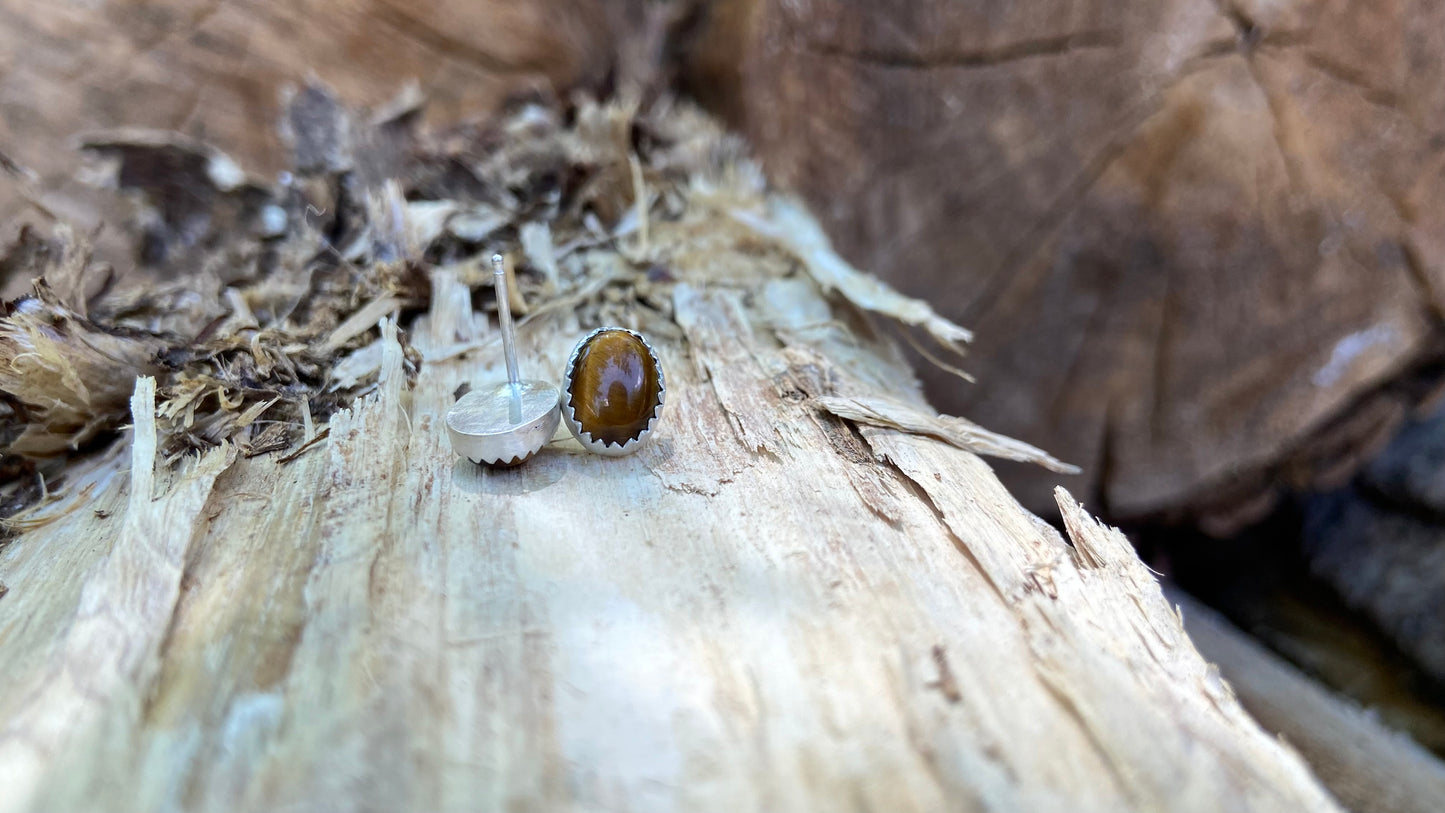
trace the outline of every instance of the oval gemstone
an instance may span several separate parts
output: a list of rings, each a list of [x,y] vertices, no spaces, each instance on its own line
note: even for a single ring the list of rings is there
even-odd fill
[[[641,339],[624,330],[605,330],[590,338],[579,351],[572,371],[569,402],[579,426],[594,438],[608,445],[621,445],[639,436],[647,426],[659,401],[661,388],[657,368],[651,354]]]

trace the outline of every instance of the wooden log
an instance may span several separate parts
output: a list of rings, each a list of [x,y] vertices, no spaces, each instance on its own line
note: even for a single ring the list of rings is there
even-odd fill
[[[1165,594],[1179,605],[1186,629],[1203,656],[1217,667],[1245,706],[1266,729],[1277,733],[1300,751],[1333,794],[1349,809],[1385,813],[1431,813],[1445,808],[1445,765],[1409,737],[1385,727],[1372,714],[1313,681],[1213,611],[1177,590]]]
[[[969,446],[1037,458],[1024,447],[933,411],[879,320],[898,316],[945,340],[962,330],[845,264],[794,204],[763,198],[758,174],[718,135],[656,154],[633,192],[635,218],[593,242],[548,243],[579,215],[561,206],[522,237],[538,279],[521,334],[522,366],[537,375],[555,375],[573,342],[598,320],[621,321],[650,335],[668,372],[668,403],[654,441],[630,458],[598,458],[564,436],[520,469],[482,470],[450,452],[441,420],[461,387],[502,376],[493,330],[465,281],[469,262],[434,265],[417,242],[402,251],[429,279],[427,312],[408,326],[410,346],[426,358],[409,389],[408,356],[390,315],[379,326],[374,390],[330,419],[326,436],[286,456],[241,454],[229,441],[167,467],[157,452],[183,433],[174,386],[139,380],[131,403],[133,427],[112,451],[71,461],[64,492],[31,513],[0,555],[0,769],[0,810],[107,809],[736,809],[1338,811],[1298,754],[1260,729],[1194,649],[1155,580],[1120,533],[1096,523],[1062,490],[1057,497],[1070,541],[1019,506]],[[373,207],[377,254],[392,256],[395,236],[426,232],[436,201],[403,202],[383,191]],[[583,110],[562,143],[619,144],[600,123],[627,118]],[[680,156],[703,156],[704,165],[649,192]],[[217,330],[257,336],[255,323],[235,314]],[[536,149],[536,130],[517,129],[518,144]],[[363,281],[394,267],[370,258]],[[258,432],[231,425],[251,445]]]
[[[1445,261],[1445,111],[1439,90],[1445,82],[1445,19],[1438,3],[1224,2],[788,2],[714,3],[700,33],[689,87],[751,137],[772,177],[809,199],[846,256],[980,332],[967,368],[992,386],[971,387],[940,371],[926,372],[934,401],[1085,466],[1075,491],[1120,518],[1195,517],[1222,534],[1267,510],[1278,487],[1334,482],[1397,424],[1419,392],[1391,388],[1437,356]],[[1048,506],[1053,480],[1027,468],[1005,477],[1028,506]]]

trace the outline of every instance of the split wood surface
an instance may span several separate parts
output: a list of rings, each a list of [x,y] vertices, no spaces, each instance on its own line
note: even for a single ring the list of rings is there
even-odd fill
[[[1216,664],[1247,710],[1265,726],[1298,748],[1338,800],[1350,809],[1378,813],[1435,813],[1445,809],[1445,765],[1408,736],[1385,726],[1371,713],[1324,688],[1214,612],[1181,592],[1169,591],[1168,598],[1177,602],[1191,639],[1207,659]]]
[[[433,269],[430,312],[411,327],[412,344],[430,359],[407,391],[395,328],[385,322],[377,390],[331,419],[328,436],[291,461],[239,455],[227,444],[172,470],[157,466],[153,383],[140,379],[134,395],[130,466],[76,464],[68,497],[44,507],[50,521],[12,541],[2,555],[8,590],[0,611],[0,810],[812,810],[1329,811],[1339,809],[1293,750],[1260,729],[1186,637],[1178,616],[1126,541],[1058,492],[1070,542],[1019,506],[979,458],[949,441],[900,429],[932,417],[906,364],[861,306],[824,293],[816,263],[720,212],[645,229],[643,240],[697,247],[674,252],[671,318],[638,307],[635,326],[651,336],[666,365],[670,399],[653,443],[631,458],[600,458],[562,439],[520,469],[488,471],[453,457],[441,421],[459,386],[502,376],[493,329],[449,270]],[[536,316],[520,331],[524,371],[556,371],[585,326],[565,310]],[[893,414],[852,423],[819,406],[825,396]]]

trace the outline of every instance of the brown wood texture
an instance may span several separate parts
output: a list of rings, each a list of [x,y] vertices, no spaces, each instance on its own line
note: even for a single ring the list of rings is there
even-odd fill
[[[1445,9],[1437,2],[1142,0],[1138,2],[749,2],[717,4],[698,35],[690,87],[750,135],[773,178],[807,196],[846,255],[979,333],[966,367],[987,385],[971,386],[934,371],[930,394],[945,410],[970,415],[1085,466],[1085,477],[1071,485],[1117,516],[1140,517],[1181,509],[1221,514],[1220,528],[1279,481],[1305,484],[1337,474],[1401,417],[1401,399],[1381,387],[1437,352],[1445,256]],[[1048,483],[1031,472],[1008,472],[1028,505],[1047,504]]]
[[[425,90],[428,115],[443,122],[485,118],[510,96],[564,92],[573,87],[600,87],[617,60],[613,24],[631,3],[588,0],[529,2],[442,0],[119,0],[97,3],[0,0],[0,153],[33,175],[25,184],[0,172],[0,238],[10,241],[21,222],[45,222],[27,196],[82,230],[125,221],[127,210],[76,177],[77,141],[86,132],[123,126],[175,131],[198,138],[231,155],[246,170],[265,177],[291,165],[278,127],[286,91],[314,78],[328,84],[348,105],[381,105],[411,82]],[[130,264],[122,243],[101,241],[113,261]]]

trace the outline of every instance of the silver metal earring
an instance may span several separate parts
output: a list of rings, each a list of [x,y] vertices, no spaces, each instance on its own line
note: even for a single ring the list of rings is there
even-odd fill
[[[501,467],[519,466],[543,447],[553,436],[560,422],[559,393],[556,387],[544,381],[520,379],[515,348],[515,330],[510,307],[503,257],[498,253],[492,257],[494,283],[508,379],[503,382],[491,384],[463,395],[447,412],[446,423],[454,452],[478,464]]]

